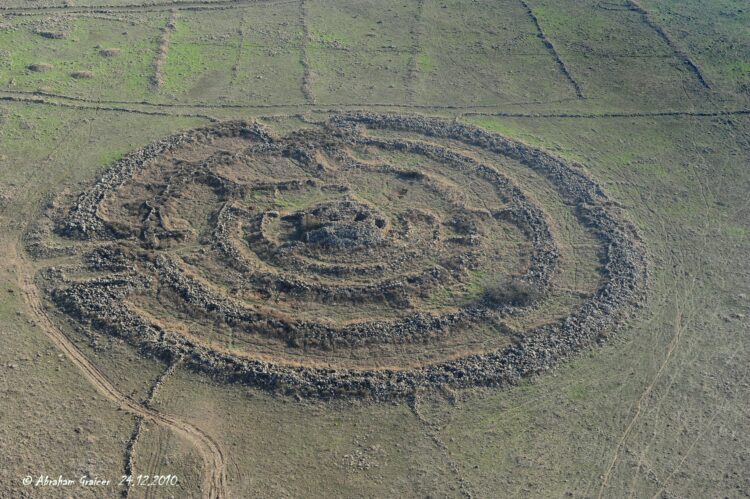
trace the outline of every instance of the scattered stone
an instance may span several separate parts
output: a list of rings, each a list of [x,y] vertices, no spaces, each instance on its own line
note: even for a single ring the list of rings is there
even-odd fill
[[[37,31],[37,34],[45,38],[52,39],[63,39],[67,37],[67,33],[60,31]]]
[[[33,72],[47,72],[52,70],[53,66],[49,64],[43,63],[35,63],[28,66],[28,69]]]
[[[109,58],[115,57],[119,55],[121,51],[119,48],[104,48],[99,51],[99,53],[102,57]]]
[[[76,79],[90,79],[94,76],[93,72],[84,70],[85,71],[75,71],[70,74],[70,76]]]

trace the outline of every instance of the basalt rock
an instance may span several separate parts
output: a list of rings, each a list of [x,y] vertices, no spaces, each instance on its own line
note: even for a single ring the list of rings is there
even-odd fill
[[[385,399],[409,396],[418,387],[448,385],[453,387],[504,386],[548,369],[607,336],[632,310],[646,282],[645,257],[635,231],[583,169],[542,151],[468,125],[415,116],[357,113],[332,116],[327,126],[276,138],[254,123],[230,122],[165,138],[116,162],[56,223],[58,235],[99,245],[82,256],[87,269],[102,276],[48,282],[49,296],[63,313],[98,332],[122,338],[146,354],[168,359],[181,358],[186,366],[227,381],[247,383],[278,392],[320,397],[363,396]],[[562,318],[557,316],[521,331],[505,320],[530,316],[555,294],[564,259],[546,210],[503,172],[502,161],[512,161],[548,182],[574,221],[597,244],[598,278],[593,289]],[[202,331],[213,328],[230,336],[231,344],[215,345],[201,337]],[[367,355],[410,351],[397,361],[369,361]],[[496,248],[505,233],[510,238],[503,251],[519,248],[507,255]],[[511,258],[522,263],[514,272],[505,271]],[[476,341],[461,343],[463,336],[484,338],[481,349]],[[179,328],[154,317],[171,315]],[[357,315],[358,309],[374,312],[366,320]],[[455,345],[466,345],[462,354],[451,352]]]

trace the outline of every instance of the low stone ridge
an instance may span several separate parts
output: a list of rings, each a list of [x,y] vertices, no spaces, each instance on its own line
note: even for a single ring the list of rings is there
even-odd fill
[[[410,396],[418,388],[442,385],[454,387],[503,386],[548,369],[606,336],[634,310],[646,280],[644,252],[632,226],[622,219],[601,188],[581,169],[537,149],[464,124],[415,116],[358,113],[333,116],[326,125],[277,137],[254,123],[228,122],[171,136],[120,159],[56,221],[57,236],[86,245],[81,266],[47,271],[46,288],[57,307],[81,326],[128,341],[148,356],[183,359],[184,365],[227,381],[245,383],[279,392],[320,397],[360,396],[387,399]],[[554,210],[537,200],[554,195],[568,219],[596,245],[595,276],[585,289],[567,290],[562,280],[569,257]],[[543,197],[505,172],[506,166],[531,174],[548,186]]]

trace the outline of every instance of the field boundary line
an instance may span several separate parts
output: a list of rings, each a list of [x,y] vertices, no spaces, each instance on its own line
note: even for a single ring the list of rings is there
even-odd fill
[[[669,47],[680,60],[687,66],[690,71],[704,88],[711,89],[711,87],[700,67],[692,59],[687,52],[680,47],[673,39],[667,30],[653,19],[651,13],[640,4],[638,0],[628,0],[630,10],[639,14],[646,25],[656,32],[659,36]]]
[[[421,46],[422,28],[421,28],[424,6],[424,0],[417,0],[415,16],[410,31],[410,35],[412,39],[412,45],[410,49],[410,55],[407,67],[405,86],[406,86],[406,96],[409,104],[413,104],[416,100],[416,93],[415,84],[418,78],[419,70],[418,58],[421,51]]]
[[[152,65],[153,73],[150,80],[151,91],[158,91],[164,83],[164,68],[167,64],[168,54],[170,46],[172,34],[176,31],[177,10],[172,10],[166,23],[160,30],[160,34],[158,38],[155,56]]]
[[[201,2],[192,0],[190,1],[174,1],[150,4],[101,5],[83,6],[71,6],[59,5],[55,6],[15,7],[0,6],[0,13],[10,15],[23,16],[42,15],[46,13],[79,14],[91,13],[104,14],[119,12],[155,12],[176,10],[191,11],[230,10],[251,7],[265,7],[297,3],[296,0],[221,0]]]
[[[303,73],[301,85],[301,91],[307,104],[312,105],[316,105],[316,100],[313,89],[313,74],[310,63],[308,50],[311,39],[311,33],[309,28],[307,7],[306,0],[299,0],[300,18],[300,25],[302,29],[302,37],[300,49],[300,62],[303,69]]]
[[[528,16],[534,24],[543,43],[553,57],[560,71],[573,88],[577,97],[582,100],[584,97],[580,84],[575,79],[554,45],[542,27],[538,18],[526,0],[519,0],[519,1],[525,10]]]
[[[283,109],[292,110],[302,108],[306,110],[323,113],[341,113],[343,109],[354,111],[376,108],[391,108],[417,111],[424,110],[459,110],[462,117],[483,117],[538,119],[575,119],[640,118],[679,117],[683,116],[696,117],[750,116],[750,108],[718,110],[694,111],[681,110],[589,113],[563,112],[551,113],[541,112],[535,113],[476,111],[466,111],[461,109],[477,109],[482,107],[474,106],[465,107],[457,106],[388,104],[384,103],[340,104],[338,108],[322,105],[257,105],[217,106],[208,105],[176,105],[152,103],[140,103],[133,101],[132,105],[162,108],[246,109],[250,110],[249,115],[256,118],[286,117],[299,115],[302,111],[276,115],[258,115],[251,112],[255,109]],[[75,97],[57,96],[45,98],[45,94],[34,92],[27,93],[4,90],[0,90],[0,101],[28,104],[38,104],[75,109],[120,112],[177,118],[199,118],[218,123],[223,119],[201,113],[177,112],[172,113],[164,111],[141,109],[112,105],[100,105],[111,101],[98,101]],[[89,103],[93,105],[76,104],[69,102],[60,102],[65,100]]]
[[[135,418],[135,422],[133,431],[126,447],[125,456],[125,476],[134,476],[135,456],[135,449],[141,434],[144,420],[143,416],[137,415]],[[149,390],[147,396],[143,399],[142,404],[150,408],[158,390],[163,383],[175,370],[181,362],[182,358],[176,358],[167,367],[155,380]],[[132,486],[132,482],[128,482],[122,493],[122,497],[126,499],[129,495]]]
[[[0,94],[4,93],[14,95],[37,96],[97,104],[132,105],[140,105],[167,108],[194,108],[217,109],[251,109],[309,107],[313,107],[313,104],[284,104],[278,103],[256,104],[227,103],[223,104],[217,103],[193,102],[183,103],[156,102],[141,100],[94,99],[78,96],[61,94],[37,90],[24,90],[4,89],[0,88]],[[576,101],[576,98],[565,98],[546,101],[507,102],[496,105],[461,105],[439,104],[432,105],[426,104],[417,104],[389,103],[385,102],[363,103],[352,102],[335,104],[340,107],[388,107],[410,109],[444,109],[453,110],[476,109],[496,109],[503,106],[516,105],[555,104]]]
[[[30,98],[4,95],[0,95],[0,101],[30,104],[40,104],[64,108],[99,111],[109,111],[129,113],[166,117],[179,118],[185,117],[200,118],[213,122],[222,121],[217,118],[208,115],[197,113],[171,113],[162,111],[148,110],[114,106],[90,105],[92,106],[55,101],[42,98]]]

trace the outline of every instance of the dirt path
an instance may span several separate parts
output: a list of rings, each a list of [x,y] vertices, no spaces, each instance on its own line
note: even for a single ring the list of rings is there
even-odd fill
[[[409,400],[409,407],[411,411],[423,427],[426,435],[431,439],[442,454],[449,468],[457,478],[461,496],[470,499],[476,497],[469,482],[464,476],[459,465],[451,456],[448,448],[440,436],[438,428],[423,415],[419,408],[419,395],[415,393]]]
[[[134,474],[136,449],[143,430],[143,418],[136,415],[133,432],[126,448],[125,463],[125,475],[133,476]],[[150,408],[158,390],[165,380],[171,375],[181,362],[181,359],[177,359],[169,364],[165,371],[156,379],[151,387],[147,396],[143,399],[142,404]],[[132,482],[128,482],[125,488],[122,492],[122,498],[128,498],[132,487]],[[150,476],[158,475],[158,470],[155,470],[156,464],[145,467]],[[145,498],[151,497],[155,489],[146,489]],[[156,439],[161,440],[161,436],[157,433]],[[153,453],[155,457],[159,453]],[[161,449],[161,446],[156,447]],[[157,459],[154,463],[158,462]]]
[[[101,111],[106,111],[178,118],[199,118],[218,123],[220,118],[197,112],[166,112],[161,108],[208,109],[241,109],[259,119],[299,116],[299,112],[289,111],[288,113],[260,115],[252,110],[268,109],[290,110],[301,106],[310,111],[325,113],[336,113],[351,109],[355,111],[376,108],[404,109],[413,111],[424,110],[430,111],[453,110],[458,111],[461,118],[473,117],[515,118],[528,119],[596,119],[686,117],[707,118],[729,116],[750,116],[750,108],[705,110],[701,111],[682,110],[590,113],[570,112],[541,112],[535,113],[492,111],[500,106],[411,105],[391,103],[346,103],[338,104],[333,108],[323,105],[307,103],[294,106],[283,104],[261,104],[257,105],[194,103],[182,105],[154,102],[118,101],[131,103],[127,106],[106,104],[117,102],[112,100],[99,100],[37,92],[0,89],[0,101],[25,104],[32,104],[74,109]],[[537,104],[536,102],[512,102],[505,105],[520,105]]]
[[[107,378],[74,344],[54,323],[45,313],[40,293],[33,281],[34,270],[32,264],[22,257],[22,253],[17,246],[10,246],[7,258],[15,261],[19,268],[19,286],[31,313],[50,340],[76,365],[87,380],[104,396],[123,410],[140,417],[147,422],[151,422],[169,429],[191,442],[204,461],[205,472],[202,487],[203,498],[212,499],[228,497],[226,471],[226,460],[223,450],[211,437],[200,429],[174,416],[162,413],[130,398],[113,385]]]
[[[306,103],[291,105],[287,103],[244,103],[236,102],[232,103],[188,102],[165,102],[142,100],[129,100],[99,99],[35,90],[20,90],[8,88],[0,88],[1,93],[19,97],[36,98],[49,98],[82,103],[101,105],[144,106],[160,108],[215,109],[239,109],[243,110],[264,109],[284,109],[297,108],[301,106],[315,108],[315,106]],[[449,110],[469,111],[486,109],[495,110],[510,105],[516,105],[521,106],[543,104],[558,104],[576,100],[571,98],[562,99],[503,102],[497,105],[461,105],[439,104],[410,104],[382,102],[378,103],[368,102],[344,102],[336,104],[336,108],[349,108],[388,107],[408,109]],[[318,110],[325,111],[327,107],[319,106]]]
[[[655,374],[635,404],[632,416],[615,447],[612,459],[603,475],[597,498],[602,499],[605,495],[605,489],[609,486],[609,481],[615,468],[619,461],[627,440],[639,419],[643,410],[656,386],[662,377],[668,365],[686,327],[684,323],[684,314],[689,298],[693,294],[697,281],[694,277],[681,300],[676,296],[674,305],[675,315],[673,322],[673,335],[667,347],[664,358]]]
[[[640,416],[644,405],[653,390],[678,343],[682,331],[681,322],[681,311],[677,310],[674,325],[674,335],[666,353],[665,359],[651,382],[642,393],[641,397],[636,401],[634,413],[629,423],[622,434],[615,448],[613,457],[603,477],[597,497],[599,499],[603,498],[613,471],[619,460],[622,450],[627,439]]]

